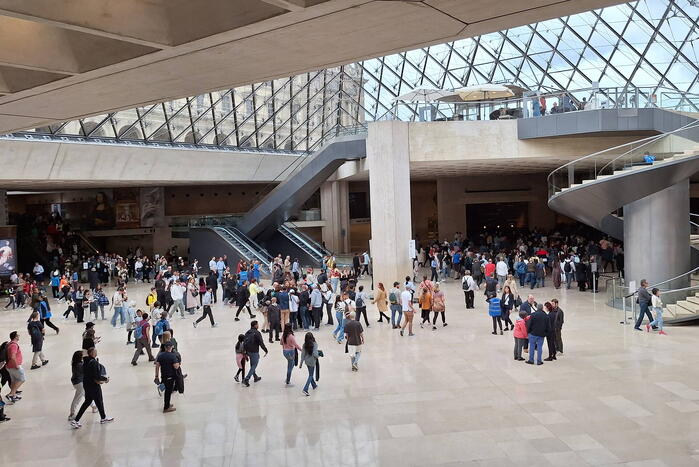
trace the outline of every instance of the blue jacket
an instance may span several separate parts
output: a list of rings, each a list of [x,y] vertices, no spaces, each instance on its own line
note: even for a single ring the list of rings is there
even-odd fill
[[[496,297],[494,297],[489,300],[489,306],[488,311],[489,315],[494,317],[501,316],[502,312],[500,304],[500,299]]]

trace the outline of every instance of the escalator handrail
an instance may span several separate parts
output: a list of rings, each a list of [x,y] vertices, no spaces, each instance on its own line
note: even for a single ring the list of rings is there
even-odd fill
[[[319,259],[323,258],[323,253],[319,249],[315,247],[306,240],[296,229],[292,229],[282,224],[281,228],[282,228],[284,232],[288,234],[287,236],[291,236],[301,243],[307,248],[312,251],[315,256]]]
[[[265,260],[265,264],[269,264],[273,259],[273,258],[269,252],[251,238],[242,233],[240,230],[235,227],[231,226],[225,227],[237,234],[240,238],[244,239],[245,243],[250,247],[259,255],[256,256],[262,256]]]
[[[241,251],[240,248],[236,248],[248,261],[252,261],[254,259],[260,261],[262,267],[267,269],[269,262],[266,261],[260,253],[253,248],[234,231],[233,231],[227,226],[214,226],[213,229],[217,231],[221,231],[225,232],[236,240],[241,246],[245,251]]]
[[[287,224],[291,224],[293,227],[293,231],[301,237],[305,239],[307,243],[308,243],[312,246],[324,256],[332,256],[332,252],[331,252],[320,243],[313,239],[308,235],[300,230],[300,226],[299,226],[292,221],[286,221]]]

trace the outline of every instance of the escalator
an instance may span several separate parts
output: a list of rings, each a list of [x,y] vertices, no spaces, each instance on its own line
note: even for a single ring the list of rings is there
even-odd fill
[[[224,254],[228,256],[230,266],[241,260],[248,262],[260,261],[260,272],[265,275],[270,273],[270,264],[272,259],[265,249],[231,225],[194,226],[190,231],[190,256],[199,260],[200,265],[206,265],[212,257],[218,257]]]
[[[319,267],[322,263],[324,257],[330,253],[317,242],[302,232],[296,227],[292,227],[286,224],[282,224],[277,231],[295,246],[299,250],[303,252],[303,257],[302,262],[309,263]]]
[[[340,166],[350,160],[356,160],[366,157],[366,134],[364,128],[360,127],[353,130],[354,134],[337,137],[310,156],[308,162],[276,187],[256,204],[238,223],[238,229],[249,237],[261,242],[277,237],[278,230],[283,223],[287,221]]]

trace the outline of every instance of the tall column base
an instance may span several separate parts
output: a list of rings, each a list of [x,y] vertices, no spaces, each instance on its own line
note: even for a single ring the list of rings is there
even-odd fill
[[[412,237],[411,205],[410,196],[410,163],[408,123],[392,121],[370,123],[367,140],[367,162],[369,169],[371,220],[371,252],[373,268],[373,284],[381,282],[388,288],[395,281],[402,282],[405,277],[412,274],[412,261],[409,248]]]
[[[634,281],[639,286],[641,279],[646,279],[650,285],[665,281],[689,271],[691,267],[690,248],[689,242],[690,234],[689,214],[690,210],[689,179],[624,206],[624,263],[626,282]],[[689,286],[689,277],[684,277],[662,286],[662,288],[680,288]]]

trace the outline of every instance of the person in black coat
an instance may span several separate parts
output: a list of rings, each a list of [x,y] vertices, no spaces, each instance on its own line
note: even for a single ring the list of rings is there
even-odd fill
[[[235,293],[236,297],[236,303],[238,307],[235,318],[237,322],[239,320],[238,316],[243,308],[246,307],[251,319],[255,317],[252,313],[250,308],[249,303],[250,294],[247,281],[244,281]]]
[[[502,314],[502,319],[505,324],[504,330],[506,331],[511,329],[514,330],[514,325],[509,316],[514,306],[515,298],[509,286],[504,286],[503,293],[501,298],[500,303]]]
[[[548,356],[544,361],[551,361],[556,360],[556,331],[558,319],[557,311],[551,302],[546,302],[544,306],[547,312],[547,317],[549,321],[549,329],[546,338],[547,343],[548,347]]]
[[[206,284],[207,288],[211,288],[212,293],[213,303],[217,303],[217,295],[218,283],[216,274],[214,271],[210,271],[209,274],[206,279]]]
[[[80,419],[89,406],[94,402],[98,409],[101,418],[100,423],[103,424],[113,421],[114,417],[107,417],[104,408],[103,398],[101,389],[101,385],[109,382],[109,378],[106,375],[106,371],[96,358],[98,353],[94,347],[88,350],[83,365],[83,385],[85,393],[85,399],[75,418],[71,423],[71,426],[76,429],[82,426],[79,422]]]
[[[575,265],[576,271],[575,277],[578,285],[579,291],[583,292],[586,291],[586,280],[588,267],[582,260]]]
[[[529,358],[526,363],[530,364],[534,364],[534,351],[537,350],[537,365],[543,365],[542,354],[544,338],[549,333],[550,323],[548,316],[543,310],[543,306],[539,304],[536,311],[532,314],[527,322],[527,326],[529,345]]]

